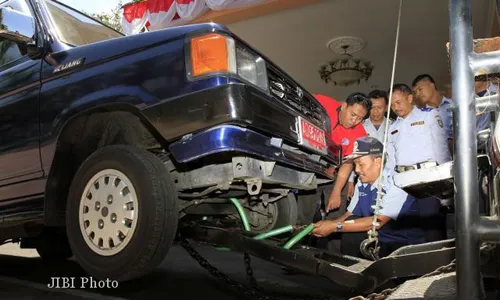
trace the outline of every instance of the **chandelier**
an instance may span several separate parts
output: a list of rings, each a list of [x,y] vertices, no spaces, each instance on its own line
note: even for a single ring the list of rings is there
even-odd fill
[[[341,54],[339,57],[320,67],[319,72],[321,79],[327,83],[331,81],[337,86],[348,86],[354,84],[360,84],[361,80],[367,81],[371,76],[373,70],[373,66],[370,61],[363,60],[354,58],[351,53],[359,51],[364,45],[361,39],[344,37],[343,38],[332,40],[327,46],[333,51]]]

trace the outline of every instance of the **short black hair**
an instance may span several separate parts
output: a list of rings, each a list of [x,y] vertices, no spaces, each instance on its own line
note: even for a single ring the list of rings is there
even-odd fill
[[[412,87],[415,87],[419,82],[423,80],[427,80],[431,82],[435,85],[435,81],[431,75],[427,74],[421,74],[417,76],[416,76],[412,83]]]
[[[384,98],[386,105],[388,105],[388,93],[382,90],[379,90],[375,89],[377,90],[372,90],[368,95],[369,98],[371,99]]]
[[[365,118],[369,117],[372,105],[370,98],[364,94],[359,92],[356,92],[349,95],[346,100],[347,106],[351,106],[357,104],[359,104],[363,106],[367,111]]]
[[[404,94],[409,95],[413,94],[412,91],[412,89],[407,85],[402,83],[398,83],[393,85],[393,93],[397,91],[398,91]]]

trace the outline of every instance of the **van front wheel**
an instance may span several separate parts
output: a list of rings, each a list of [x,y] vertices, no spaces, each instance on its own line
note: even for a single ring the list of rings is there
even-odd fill
[[[151,271],[163,260],[172,244],[177,230],[178,215],[176,209],[177,195],[173,182],[162,161],[156,156],[148,151],[131,146],[114,145],[101,148],[87,158],[75,175],[70,190],[66,214],[66,223],[69,241],[75,257],[85,271],[95,278],[122,281],[129,280],[142,276]]]

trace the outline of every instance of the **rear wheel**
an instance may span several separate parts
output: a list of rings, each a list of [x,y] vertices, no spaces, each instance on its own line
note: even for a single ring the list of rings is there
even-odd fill
[[[131,146],[113,145],[100,149],[90,156],[80,167],[73,180],[68,199],[66,223],[69,241],[75,257],[85,271],[96,278],[123,281],[139,277],[149,272],[163,260],[173,242],[177,228],[178,215],[176,209],[177,194],[170,176],[161,160],[150,152]]]
[[[298,217],[297,208],[297,202],[293,193],[289,193],[287,196],[275,202],[270,203],[266,206],[260,201],[246,208],[245,211],[248,217],[251,226],[251,230],[258,233],[265,232],[281,227],[289,225],[296,225]]]

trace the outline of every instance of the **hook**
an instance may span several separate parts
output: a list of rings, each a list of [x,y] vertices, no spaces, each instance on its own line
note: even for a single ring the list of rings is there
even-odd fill
[[[364,257],[374,260],[379,260],[379,256],[378,255],[380,247],[379,247],[377,239],[365,239],[360,245],[360,251]]]

